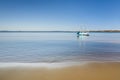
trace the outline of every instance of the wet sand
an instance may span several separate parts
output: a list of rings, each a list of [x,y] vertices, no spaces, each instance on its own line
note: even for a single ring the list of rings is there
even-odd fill
[[[93,63],[89,63],[81,65],[75,65],[63,67],[54,68],[40,67],[4,67],[0,68],[0,80],[120,80],[120,62],[91,62]]]

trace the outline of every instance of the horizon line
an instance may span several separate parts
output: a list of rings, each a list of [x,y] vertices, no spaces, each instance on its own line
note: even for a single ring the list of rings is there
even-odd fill
[[[85,32],[83,31],[90,32],[120,32],[120,30],[48,30],[50,31],[46,30],[41,30],[43,31],[37,30],[32,30],[34,31],[30,30],[24,30],[26,31],[22,30],[0,30],[0,32],[76,32],[80,31],[83,32],[81,31]]]

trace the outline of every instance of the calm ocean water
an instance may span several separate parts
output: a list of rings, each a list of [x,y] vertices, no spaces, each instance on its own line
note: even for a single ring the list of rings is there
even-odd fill
[[[90,36],[84,36],[77,38],[77,35],[74,33],[0,33],[0,62],[33,62],[37,63],[42,62],[61,62],[78,61],[120,61],[120,33],[90,33]]]

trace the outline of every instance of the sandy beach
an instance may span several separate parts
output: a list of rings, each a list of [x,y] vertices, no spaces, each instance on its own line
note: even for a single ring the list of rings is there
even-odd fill
[[[0,68],[0,80],[120,80],[120,62],[91,62],[93,63],[89,63],[81,65],[74,65],[70,66],[53,68],[41,67],[4,67]]]

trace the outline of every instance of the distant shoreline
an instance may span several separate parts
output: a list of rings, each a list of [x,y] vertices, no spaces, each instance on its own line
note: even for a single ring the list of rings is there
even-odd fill
[[[0,32],[1,33],[6,33],[4,32],[15,33],[54,33],[52,32],[57,33],[59,33],[57,32],[62,33],[75,33],[79,31],[11,31],[3,30],[1,31]],[[120,30],[91,30],[89,31],[80,31],[83,32],[120,32]]]

